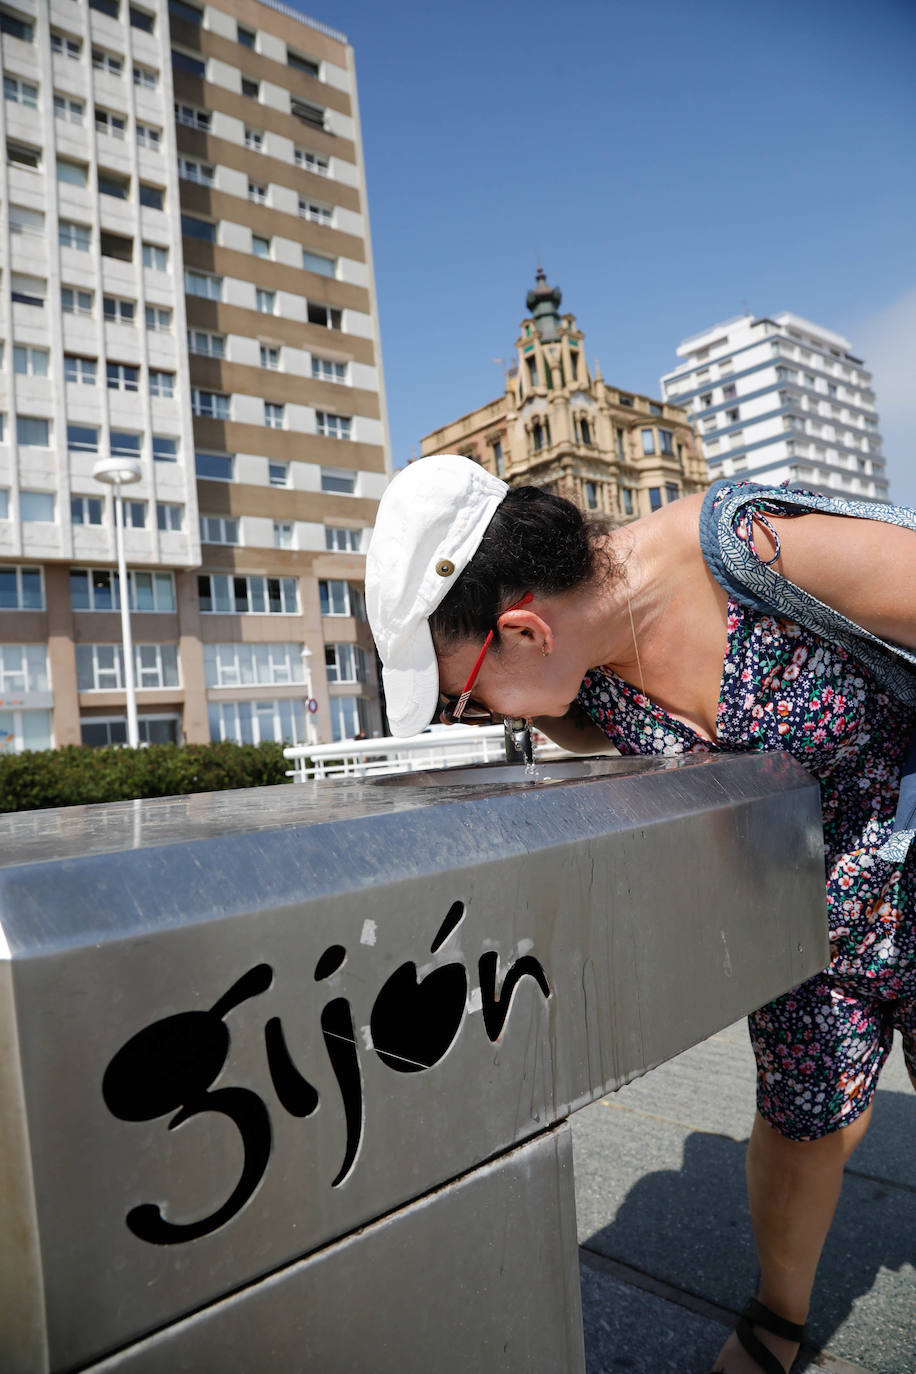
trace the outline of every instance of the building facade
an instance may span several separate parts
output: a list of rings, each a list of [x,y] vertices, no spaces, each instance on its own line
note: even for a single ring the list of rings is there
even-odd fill
[[[676,351],[682,362],[660,381],[665,398],[686,407],[699,432],[711,479],[738,474],[776,484],[784,481],[828,493],[838,493],[861,499],[888,500],[888,486],[871,375],[846,338],[787,311],[769,318],[746,315],[725,322],[683,341]]]
[[[561,291],[548,285],[543,270],[538,269],[536,287],[527,294],[528,317],[521,322],[515,364],[507,370],[504,395],[423,437],[421,456],[447,452],[464,453],[513,485],[531,483],[572,500],[584,510],[623,523],[682,496],[703,489],[708,481],[705,465],[683,408],[606,384],[597,365],[592,375],[585,360],[585,334],[577,327],[575,315],[560,313]]]
[[[3,170],[0,209],[0,746],[9,749],[123,741],[126,721],[112,497],[92,475],[98,459],[112,455],[139,463],[140,481],[125,490],[125,536],[141,740],[327,740],[381,727],[374,656],[363,607],[364,542],[390,466],[353,53],[343,36],[272,0],[231,0],[198,6],[178,0],[0,0]]]

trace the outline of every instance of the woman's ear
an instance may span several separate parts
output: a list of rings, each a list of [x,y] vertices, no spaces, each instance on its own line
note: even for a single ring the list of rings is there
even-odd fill
[[[501,636],[512,641],[525,641],[536,646],[545,657],[553,651],[554,635],[549,623],[541,616],[527,608],[518,608],[505,611],[498,619],[497,624]]]

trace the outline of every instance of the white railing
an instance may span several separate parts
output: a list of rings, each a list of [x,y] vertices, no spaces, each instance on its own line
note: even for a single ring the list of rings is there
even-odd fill
[[[339,776],[368,776],[378,774],[407,772],[436,768],[505,760],[505,737],[503,726],[480,727],[456,725],[432,727],[429,731],[407,738],[386,737],[362,740],[346,740],[320,745],[297,744],[284,749],[284,757],[295,765],[286,774],[296,782]],[[534,739],[540,758],[561,752],[543,736],[535,732]]]

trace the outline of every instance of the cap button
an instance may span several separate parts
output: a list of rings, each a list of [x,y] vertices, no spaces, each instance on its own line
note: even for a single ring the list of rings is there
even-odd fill
[[[442,559],[436,563],[436,572],[443,577],[450,577],[455,571],[455,566],[453,562],[447,559]]]

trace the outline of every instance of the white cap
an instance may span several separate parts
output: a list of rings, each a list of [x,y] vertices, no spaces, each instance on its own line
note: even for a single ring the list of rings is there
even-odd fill
[[[422,730],[432,719],[439,696],[438,667],[428,620],[473,557],[496,510],[509,490],[507,484],[464,456],[450,454],[418,459],[396,475],[381,500],[366,558],[366,601],[368,618],[382,663],[388,720],[395,736],[409,736]]]

